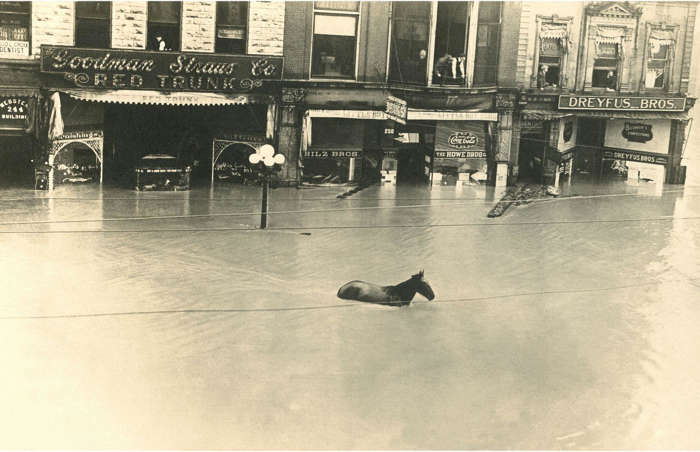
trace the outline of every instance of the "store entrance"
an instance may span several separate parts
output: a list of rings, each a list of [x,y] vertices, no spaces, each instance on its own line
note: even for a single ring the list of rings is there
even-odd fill
[[[573,173],[577,178],[592,179],[598,179],[601,174],[601,163],[605,132],[605,120],[590,118],[578,118],[577,150],[573,165]]]
[[[33,183],[33,161],[32,163],[33,149],[32,142],[30,138],[22,136],[8,136],[4,137],[0,137],[0,186],[5,187],[32,187]]]
[[[545,134],[544,130],[526,134],[521,137],[519,152],[519,180],[534,183],[542,183],[543,177],[544,154],[546,142]]]
[[[397,183],[416,184],[421,184],[426,182],[424,170],[425,165],[423,149],[419,145],[402,147],[399,152],[397,158]]]

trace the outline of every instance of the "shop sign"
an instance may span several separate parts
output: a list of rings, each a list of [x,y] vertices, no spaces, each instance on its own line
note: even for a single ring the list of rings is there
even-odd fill
[[[662,165],[666,165],[668,162],[668,156],[659,156],[626,151],[620,151],[617,150],[613,151],[603,151],[603,159],[609,159],[629,161]]]
[[[684,111],[686,98],[643,97],[619,97],[595,96],[560,95],[558,103],[558,109],[593,110],[611,110],[654,111]]]
[[[625,122],[622,132],[622,136],[628,140],[634,142],[645,143],[653,139],[652,126],[651,124],[635,123]]]
[[[0,58],[21,58],[29,56],[29,41],[20,41],[0,40]]]
[[[521,130],[532,130],[539,131],[543,130],[544,126],[544,122],[539,119],[521,119],[520,124]]]
[[[361,150],[310,150],[304,153],[304,158],[324,159],[347,158],[356,158],[361,156]]]
[[[240,134],[234,133],[230,134],[226,133],[216,135],[218,140],[225,140],[237,142],[265,143],[266,140],[264,135],[244,134]]]
[[[542,56],[557,57],[561,56],[561,50],[560,41],[557,39],[542,39],[540,45],[540,55]]]
[[[486,153],[485,141],[486,127],[484,122],[478,121],[448,121],[438,123],[436,127],[435,152],[435,158],[486,158]]]
[[[80,131],[72,131],[66,132],[53,141],[69,141],[99,138],[103,137],[103,130],[82,130]]]
[[[29,99],[25,97],[10,97],[0,99],[0,128],[11,129],[21,129],[25,128],[29,119]]]
[[[385,111],[386,115],[389,119],[393,120],[401,124],[405,125],[407,120],[408,107],[406,101],[402,99],[392,96],[387,96],[386,101],[386,107]]]
[[[471,159],[485,159],[487,156],[486,151],[482,150],[472,151],[439,151],[435,150],[435,158],[448,158]]]
[[[264,80],[281,80],[283,57],[266,56],[231,55],[171,52],[137,51],[108,49],[104,50],[49,46],[41,46],[41,72],[49,74],[59,74],[80,88],[105,89],[125,89],[179,91],[243,92],[262,86]]]
[[[459,131],[450,135],[448,139],[448,144],[455,148],[462,149],[472,147],[478,145],[478,141],[477,136],[470,132]]]

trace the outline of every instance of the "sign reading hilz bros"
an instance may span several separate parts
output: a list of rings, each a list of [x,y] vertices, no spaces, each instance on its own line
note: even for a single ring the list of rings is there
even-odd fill
[[[628,97],[622,96],[618,97],[574,95],[560,95],[558,101],[558,108],[567,110],[612,110],[643,111],[685,111],[686,98],[646,97]]]
[[[53,46],[41,46],[41,72],[51,74],[59,74],[78,87],[98,89],[133,89],[175,91],[245,92],[261,86],[264,80],[281,80],[283,57],[208,54],[181,52],[162,52],[103,49],[89,49]]]

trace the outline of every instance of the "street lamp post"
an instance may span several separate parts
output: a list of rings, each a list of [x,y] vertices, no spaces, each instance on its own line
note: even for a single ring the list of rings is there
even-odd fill
[[[270,177],[273,172],[279,171],[285,162],[285,158],[283,154],[275,154],[275,150],[273,146],[269,144],[264,144],[257,151],[249,156],[249,162],[253,165],[257,165],[263,177],[261,216],[260,229],[266,229],[267,225],[268,203],[268,193],[270,182]]]

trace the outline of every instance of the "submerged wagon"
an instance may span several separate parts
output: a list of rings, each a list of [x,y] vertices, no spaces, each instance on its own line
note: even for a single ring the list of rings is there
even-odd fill
[[[190,190],[190,185],[191,167],[179,164],[178,159],[172,155],[164,154],[150,154],[141,158],[138,165],[135,170],[136,176],[136,190]]]

